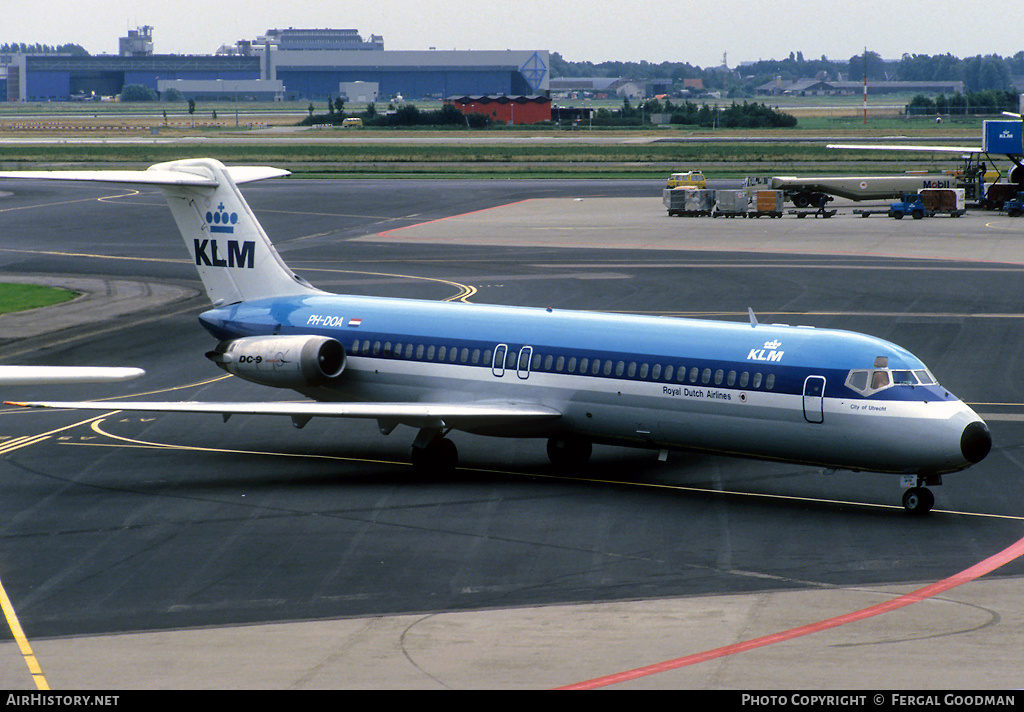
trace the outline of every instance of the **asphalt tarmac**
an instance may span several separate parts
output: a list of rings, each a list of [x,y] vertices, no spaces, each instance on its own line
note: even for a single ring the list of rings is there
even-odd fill
[[[547,463],[543,442],[498,440],[455,434],[462,467],[446,480],[419,478],[408,465],[412,429],[381,436],[373,424],[314,421],[300,431],[275,418],[0,410],[0,578],[25,637],[1,633],[0,689],[34,689],[41,678],[53,689],[549,688],[581,684],[617,688],[769,689],[1002,689],[1019,686],[1021,540],[1024,521],[1019,490],[1024,387],[1019,376],[1024,222],[981,212],[916,221],[853,217],[846,204],[833,219],[668,218],[657,181],[278,181],[245,186],[242,190],[287,263],[316,285],[330,291],[745,320],[750,306],[761,320],[855,329],[895,341],[919,355],[943,383],[987,418],[995,444],[987,460],[936,487],[936,510],[921,519],[903,513],[897,478],[677,453],[664,463],[648,452],[598,446],[584,471],[561,472]],[[93,185],[48,185],[8,181],[0,201],[0,271],[19,278],[69,280],[91,295],[73,306],[0,319],[0,356],[8,363],[140,366],[148,371],[140,381],[114,385],[20,387],[6,398],[286,399],[288,395],[229,378],[201,356],[214,344],[195,319],[207,304],[161,195]],[[993,556],[982,577],[961,574]]]

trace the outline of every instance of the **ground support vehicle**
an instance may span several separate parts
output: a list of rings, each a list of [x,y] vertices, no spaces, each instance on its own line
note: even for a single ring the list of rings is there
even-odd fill
[[[707,186],[705,176],[699,171],[687,171],[689,172],[672,173],[667,181],[666,188],[670,189],[680,187],[689,187],[701,189],[705,189]]]
[[[894,219],[901,219],[908,214],[914,219],[920,219],[931,216],[933,213],[927,209],[920,194],[906,194],[901,201],[892,203],[887,214]]]
[[[884,176],[852,177],[837,176],[815,177],[794,177],[776,176],[771,179],[771,188],[783,191],[785,196],[796,208],[823,207],[831,196],[857,201],[893,199],[928,188],[964,188],[962,182],[957,175],[948,173],[911,173]]]
[[[1011,217],[1019,217],[1024,214],[1024,192],[1019,192],[1013,199],[1005,201],[1001,209]]]
[[[823,207],[816,210],[790,210],[788,214],[794,215],[798,218],[805,218],[808,216],[812,216],[825,219],[832,217],[838,213],[837,209],[827,210]]]
[[[926,217],[932,217],[939,214],[948,214],[952,217],[958,217],[966,213],[964,193],[962,189],[923,189],[918,193],[905,195],[901,201],[892,203],[887,214],[896,219],[901,219],[908,214],[914,219],[920,219]]]

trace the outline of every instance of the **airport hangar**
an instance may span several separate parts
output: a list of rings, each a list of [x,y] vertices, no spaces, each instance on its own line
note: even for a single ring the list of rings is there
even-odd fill
[[[7,99],[11,101],[65,101],[75,98],[118,95],[125,85],[140,84],[160,93],[176,87],[186,98],[220,98],[230,100],[324,100],[346,95],[345,87],[357,83],[377,86],[370,96],[439,99],[463,95],[493,95],[510,96],[550,94],[548,50],[460,51],[384,51],[383,42],[361,43],[358,49],[304,48],[279,42],[240,41],[235,52],[215,55],[162,55],[154,54],[78,56],[50,54],[0,56],[0,64],[7,65]]]

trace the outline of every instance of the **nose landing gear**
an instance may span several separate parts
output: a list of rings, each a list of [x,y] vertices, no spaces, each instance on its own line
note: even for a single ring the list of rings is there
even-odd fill
[[[930,511],[934,503],[934,494],[928,489],[924,487],[913,487],[905,491],[902,499],[902,503],[907,512],[914,515],[923,515]]]
[[[914,515],[925,515],[932,509],[935,500],[934,495],[928,487],[941,485],[941,475],[920,475],[918,476],[907,476],[909,482],[905,481],[904,486],[909,486],[902,498],[902,504],[908,513]]]

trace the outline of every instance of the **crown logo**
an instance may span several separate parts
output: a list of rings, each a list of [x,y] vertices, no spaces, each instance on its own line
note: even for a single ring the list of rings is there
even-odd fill
[[[780,345],[781,347],[781,342],[777,340],[772,341],[764,343],[764,348],[771,350],[777,349]]]
[[[210,227],[211,232],[220,233],[234,233],[234,226],[238,220],[237,212],[227,213],[222,201],[217,208],[217,212],[208,211],[206,214],[206,220]]]

